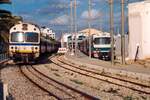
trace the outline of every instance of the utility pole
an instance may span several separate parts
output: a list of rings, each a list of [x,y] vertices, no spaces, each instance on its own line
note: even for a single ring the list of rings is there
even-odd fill
[[[121,58],[122,61],[123,66],[125,63],[125,39],[124,26],[124,0],[121,0],[121,54],[122,60]]]
[[[64,33],[62,31],[62,38],[61,43],[61,47],[64,48]]]
[[[102,31],[102,21],[100,17],[99,21],[100,25],[99,23],[99,30]]]
[[[75,35],[75,56],[77,53],[77,23],[76,20],[77,22],[76,18],[77,20],[76,16],[77,18],[76,13],[76,8],[77,4],[76,6],[76,0],[74,0],[74,27],[75,31],[74,29]]]
[[[73,48],[74,50],[73,45],[73,1],[71,0],[70,3],[70,15],[71,27],[70,28],[71,38],[72,36],[71,41],[71,55],[74,55],[74,51]]]
[[[69,14],[69,10],[67,11],[66,12],[67,17],[68,15],[68,20],[70,20]],[[68,25],[68,30],[67,31],[68,33],[67,34],[71,33],[70,32],[70,25]],[[69,42],[67,38],[67,49],[69,49]],[[69,4],[65,5],[68,7],[66,8],[69,8]]]
[[[113,66],[114,64],[114,22],[113,9],[113,0],[109,0],[110,10],[110,26],[111,40],[111,62]]]
[[[88,35],[89,39],[89,58],[91,58],[91,23],[90,25],[91,19],[91,0],[89,0],[88,9],[88,17],[89,15],[88,21],[89,33]]]

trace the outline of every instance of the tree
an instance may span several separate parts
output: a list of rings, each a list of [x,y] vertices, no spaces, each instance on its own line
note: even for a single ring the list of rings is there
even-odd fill
[[[1,36],[0,41],[2,47],[3,44],[3,50],[0,51],[2,52],[6,52],[8,48],[9,30],[12,26],[20,21],[22,21],[22,17],[18,16],[13,16],[11,13],[11,12],[4,10],[0,10],[0,38]]]
[[[0,4],[7,3],[11,3],[10,0],[0,0]]]

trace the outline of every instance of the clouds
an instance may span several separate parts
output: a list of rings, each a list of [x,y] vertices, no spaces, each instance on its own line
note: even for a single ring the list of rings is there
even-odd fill
[[[61,15],[63,16],[60,16],[49,21],[51,22],[48,23],[55,25],[67,25],[69,22],[69,16],[65,15]]]
[[[62,30],[66,30],[67,32],[68,26],[69,25],[70,25],[69,21],[70,9],[70,0],[24,0],[12,0],[12,5],[9,6],[11,6],[10,9],[14,15],[22,16],[23,17],[25,21],[30,21],[35,22],[35,24],[41,25],[49,27],[53,27],[54,31],[60,32],[58,31]],[[94,28],[100,27],[101,26],[105,28],[105,29],[109,29],[109,7],[108,0],[91,0],[92,3],[91,8],[92,8],[91,13],[91,26]],[[79,29],[88,27],[87,20],[89,18],[88,11],[88,0],[77,0],[77,19],[78,27]],[[120,15],[121,9],[120,10],[121,3],[120,5],[121,0],[114,0],[114,20],[115,26],[120,25]],[[129,2],[142,1],[140,0],[128,0]]]
[[[95,9],[92,9],[91,12],[91,19],[93,20],[98,18],[103,14],[101,12]],[[86,19],[87,19],[89,18],[89,14],[87,10],[85,11],[83,11],[81,15],[81,18]]]
[[[33,16],[39,16],[39,15],[36,14],[40,14],[40,16],[47,16],[50,15],[52,16],[53,15],[62,13],[67,10],[68,10],[67,2],[62,2],[62,0],[37,0],[39,1],[35,0],[25,0],[27,1],[19,0],[14,0],[14,1],[12,0],[12,5],[14,10],[13,12],[18,15],[24,13],[29,14]],[[68,1],[70,0],[65,0]]]
[[[58,2],[55,1],[51,2],[47,4],[44,4],[46,5],[37,9],[37,13],[44,15],[52,15],[50,16],[55,15],[58,14],[56,15],[63,13],[68,10],[68,4],[64,2],[65,3],[62,3],[58,1],[56,1]]]
[[[46,15],[52,15],[50,16],[55,15],[57,15],[65,12],[68,8],[64,5],[60,5],[62,4],[58,5],[54,5],[45,7],[39,9],[38,8],[36,12],[39,14]]]

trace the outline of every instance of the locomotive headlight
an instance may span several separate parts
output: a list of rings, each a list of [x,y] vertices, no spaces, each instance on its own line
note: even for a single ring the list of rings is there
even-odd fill
[[[39,49],[38,47],[34,47],[34,49],[37,53]]]
[[[35,47],[35,50],[38,50],[38,47]]]
[[[10,48],[11,53],[12,51],[13,53],[14,48],[12,45]]]

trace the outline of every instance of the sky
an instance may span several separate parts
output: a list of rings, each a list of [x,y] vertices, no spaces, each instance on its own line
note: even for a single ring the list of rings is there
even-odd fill
[[[0,9],[3,9],[11,11],[13,15],[22,16],[24,21],[27,22],[31,22],[37,24],[42,27],[43,26],[45,26],[51,28],[56,34],[56,36],[61,36],[62,32],[69,32],[70,30],[70,1],[72,0],[11,0],[12,4],[4,4],[0,5]],[[91,27],[94,28],[109,32],[109,7],[108,0],[90,0],[92,1],[91,8]],[[77,30],[79,31],[83,29],[88,28],[88,0],[77,0]],[[114,0],[114,27],[115,33],[120,29],[121,15],[121,3],[120,5],[121,0]],[[126,31],[128,31],[127,26],[127,7],[128,3],[134,3],[132,2],[143,1],[141,0],[125,0],[125,21],[126,25],[125,27]]]

